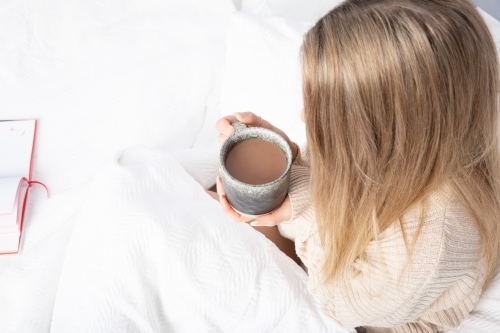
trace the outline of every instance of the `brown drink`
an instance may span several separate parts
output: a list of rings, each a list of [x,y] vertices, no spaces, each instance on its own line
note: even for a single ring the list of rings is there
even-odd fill
[[[279,178],[285,171],[287,167],[287,162],[286,157],[281,148],[274,144],[265,140],[255,138],[243,141],[235,145],[228,153],[225,162],[225,166],[228,172],[235,178],[242,182],[254,185],[265,184],[273,181]]]

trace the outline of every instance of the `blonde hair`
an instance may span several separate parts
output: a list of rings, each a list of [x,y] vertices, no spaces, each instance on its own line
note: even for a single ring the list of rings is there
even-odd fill
[[[323,246],[329,258],[322,267],[324,281],[334,279],[364,251],[367,245],[411,207],[422,202],[425,197],[445,184],[450,184],[455,194],[469,211],[480,232],[482,254],[487,266],[487,281],[498,264],[500,235],[499,221],[500,217],[500,163],[497,139],[499,72],[496,49],[490,32],[474,5],[468,0],[347,0],[326,15],[305,35],[302,47],[304,109],[311,166],[312,195]]]

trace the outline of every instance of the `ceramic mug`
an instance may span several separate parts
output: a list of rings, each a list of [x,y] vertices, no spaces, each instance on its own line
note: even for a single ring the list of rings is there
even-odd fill
[[[290,171],[293,159],[292,155],[292,151],[288,143],[282,136],[271,130],[261,127],[248,127],[242,122],[235,120],[231,124],[235,129],[235,133],[228,137],[221,147],[220,154],[220,171],[222,182],[229,204],[239,213],[250,217],[254,217],[272,212],[280,207],[287,195],[290,179]],[[227,170],[225,165],[226,157],[233,147],[242,142],[249,139],[261,139],[272,143],[279,147],[285,155],[286,159],[286,168],[282,175],[276,179],[268,183],[262,184],[247,184],[233,177]]]

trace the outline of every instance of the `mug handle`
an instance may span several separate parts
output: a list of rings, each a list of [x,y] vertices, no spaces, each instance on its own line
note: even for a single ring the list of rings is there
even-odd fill
[[[231,123],[231,124],[235,130],[235,132],[237,132],[243,129],[247,128],[247,125],[244,123],[238,120],[233,120]]]

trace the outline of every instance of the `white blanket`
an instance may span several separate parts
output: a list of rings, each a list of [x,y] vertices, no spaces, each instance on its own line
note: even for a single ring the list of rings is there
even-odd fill
[[[104,165],[86,187],[49,199],[43,209],[35,210],[31,217],[36,223],[61,226],[56,230],[47,227],[47,237],[21,256],[2,259],[0,270],[0,332],[270,332],[354,332],[340,328],[322,315],[315,300],[306,289],[307,275],[270,242],[247,225],[233,222],[222,213],[218,204],[205,193],[199,182],[207,182],[216,172],[215,154],[192,150],[170,153],[143,147],[135,147],[118,154]],[[454,333],[496,331],[500,326],[500,280],[499,275],[483,295],[471,315]],[[33,193],[37,200],[44,200],[44,193],[39,189]]]
[[[307,274],[260,234],[247,225],[233,222],[222,213],[217,202],[209,197],[201,186],[189,176],[174,158],[161,151],[138,147],[126,150],[104,166],[90,184],[77,210],[74,227],[66,254],[55,301],[51,332],[284,332],[350,332],[339,328],[320,313],[316,302],[306,289]]]

